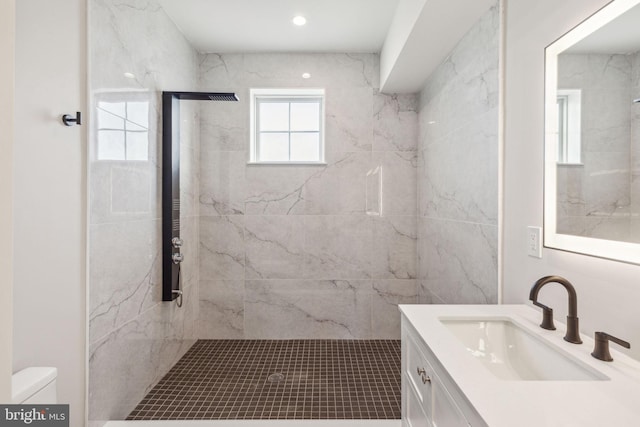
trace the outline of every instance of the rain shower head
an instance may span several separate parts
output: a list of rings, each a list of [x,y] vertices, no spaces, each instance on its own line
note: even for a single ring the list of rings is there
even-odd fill
[[[212,94],[208,94],[209,99],[212,101],[237,101],[239,100],[236,94],[234,93],[216,93]]]
[[[640,103],[640,98],[636,99],[632,102],[635,103]]]
[[[238,101],[239,99],[235,93],[227,92],[229,93],[223,92],[162,92],[177,99],[184,100],[209,101]]]

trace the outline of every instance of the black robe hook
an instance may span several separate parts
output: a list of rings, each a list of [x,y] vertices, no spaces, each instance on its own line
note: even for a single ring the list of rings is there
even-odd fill
[[[66,114],[62,116],[62,120],[63,124],[67,126],[80,125],[82,124],[81,117],[81,112],[76,112],[76,114],[75,118],[68,114]]]

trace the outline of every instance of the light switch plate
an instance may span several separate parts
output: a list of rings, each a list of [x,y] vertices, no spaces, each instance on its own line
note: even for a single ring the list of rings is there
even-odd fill
[[[541,243],[542,227],[529,226],[527,229],[527,254],[532,257],[538,258],[542,258],[542,241]]]

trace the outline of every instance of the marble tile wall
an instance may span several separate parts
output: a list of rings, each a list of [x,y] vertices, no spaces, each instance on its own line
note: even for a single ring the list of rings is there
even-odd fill
[[[200,90],[236,92],[241,100],[236,103],[207,103],[201,105],[200,220],[200,299],[198,333],[199,338],[399,338],[399,317],[396,304],[417,302],[416,280],[417,208],[416,182],[418,129],[417,116],[417,97],[413,95],[390,96],[379,93],[379,67],[377,54],[209,54],[200,57]],[[306,166],[247,165],[249,136],[249,88],[269,88],[321,87],[326,89],[326,166]],[[382,168],[382,216],[371,216],[366,214],[367,172]],[[313,76],[307,80],[300,77],[305,71]]]
[[[497,303],[498,212],[498,117],[499,9],[495,6],[471,28],[446,59],[429,77],[420,95],[419,111],[418,224],[418,259],[417,264],[419,299],[422,303]]]
[[[582,89],[582,134],[581,143],[582,165],[559,165],[558,170],[558,231],[563,233],[627,241],[640,241],[640,236],[631,234],[633,215],[631,201],[633,175],[628,154],[632,153],[633,111],[637,107],[633,103],[633,68],[635,55],[609,54],[561,54],[558,60],[558,84],[560,89]]]
[[[164,12],[156,0],[93,0],[89,2],[90,9],[91,113],[92,125],[89,166],[90,187],[89,302],[89,419],[93,426],[107,420],[123,419],[139,401],[195,341],[198,304],[198,278],[199,150],[198,105],[183,104],[181,145],[182,233],[187,244],[183,251],[187,257],[183,268],[184,307],[178,309],[174,303],[161,302],[161,171],[160,166],[161,90],[197,90],[197,55]],[[149,130],[129,135],[131,157],[124,157],[124,151],[109,150],[123,134],[97,129],[112,126],[101,119],[99,108],[116,109],[125,106],[129,109],[142,105],[147,114],[139,114],[131,121]]]

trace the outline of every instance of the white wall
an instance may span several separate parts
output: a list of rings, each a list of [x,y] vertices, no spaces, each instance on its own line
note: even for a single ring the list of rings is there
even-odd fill
[[[506,112],[504,254],[504,302],[509,303],[522,303],[527,301],[530,287],[538,277],[550,274],[561,274],[574,284],[578,293],[578,311],[582,332],[591,334],[596,330],[603,330],[632,343],[631,356],[640,359],[640,318],[637,308],[640,297],[640,267],[611,261],[548,249],[543,249],[543,259],[528,258],[525,251],[526,225],[543,225],[543,122],[544,48],[581,21],[606,4],[609,0],[570,0],[559,2],[552,0],[507,0],[506,41]],[[557,319],[565,319],[567,302],[566,293],[559,285],[551,285],[540,293],[540,301],[553,307]]]
[[[71,404],[71,426],[85,425],[85,290],[86,204],[85,165],[86,125],[68,128],[61,124],[60,115],[86,109],[86,6],[84,0],[69,0],[62,3],[46,0],[20,0],[16,6],[16,68],[15,103],[16,127],[14,153],[14,356],[13,371],[35,365],[58,367],[58,402]]]
[[[8,0],[0,3],[0,66],[0,154],[0,201],[0,233],[5,243],[0,246],[0,293],[3,297],[0,301],[0,402],[10,402],[11,393],[12,355],[12,306],[13,254],[11,243],[13,235],[12,226],[12,164],[13,134],[14,68],[15,24],[15,0]]]

